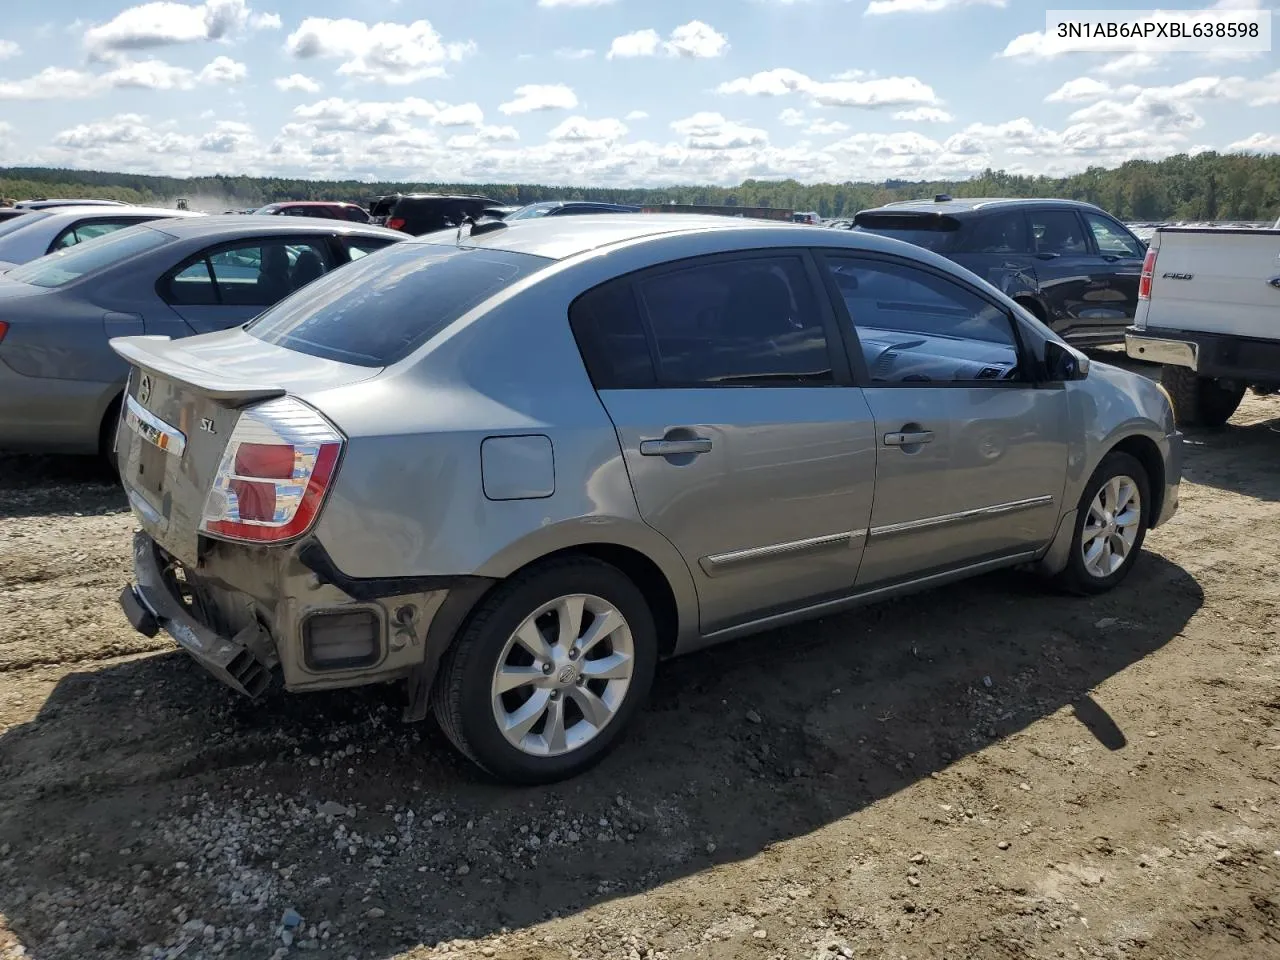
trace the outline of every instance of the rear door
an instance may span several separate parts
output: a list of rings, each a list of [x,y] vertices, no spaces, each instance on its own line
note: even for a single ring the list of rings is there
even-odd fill
[[[641,515],[680,550],[697,584],[702,632],[709,633],[776,612],[852,591],[872,502],[876,451],[870,413],[860,390],[853,386],[828,301],[815,290],[817,276],[810,257],[794,250],[698,258],[615,281],[582,296],[572,307],[571,320],[589,370],[618,435]]]
[[[158,293],[195,333],[205,333],[243,324],[286,296],[334,267],[334,257],[324,236],[273,236],[247,239],[212,246],[186,259],[163,276],[157,286]]]
[[[1037,283],[1027,221],[1021,209],[1016,208],[1002,210],[982,211],[965,219],[958,247],[949,257],[987,281],[1010,297],[1034,295]]]
[[[1067,468],[1065,389],[1035,383],[1020,347],[1016,323],[1002,306],[944,274],[911,262],[828,250],[821,259],[846,330],[858,347],[854,365],[861,367],[879,449],[875,497],[868,542],[857,583],[870,587],[1029,553],[1045,545],[1055,533]]]

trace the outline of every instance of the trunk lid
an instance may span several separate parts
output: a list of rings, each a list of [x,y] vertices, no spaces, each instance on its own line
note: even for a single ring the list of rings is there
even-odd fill
[[[239,329],[174,341],[163,337],[128,337],[112,339],[111,348],[132,365],[116,442],[121,480],[142,528],[165,549],[187,565],[198,566],[200,527],[206,500],[215,480],[222,456],[243,410],[260,402],[287,395],[300,397],[375,377],[382,369],[350,365],[269,345]]]

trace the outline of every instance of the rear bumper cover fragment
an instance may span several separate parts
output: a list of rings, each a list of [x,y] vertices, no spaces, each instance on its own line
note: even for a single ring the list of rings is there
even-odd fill
[[[222,637],[196,620],[170,588],[164,577],[162,561],[154,541],[145,533],[139,532],[134,535],[133,552],[136,583],[125,587],[120,596],[122,610],[135,629],[152,638],[162,629],[207,670],[228,686],[247,697],[255,698],[267,691],[272,679],[271,669],[252,652],[270,643],[259,625],[248,626],[233,638]]]

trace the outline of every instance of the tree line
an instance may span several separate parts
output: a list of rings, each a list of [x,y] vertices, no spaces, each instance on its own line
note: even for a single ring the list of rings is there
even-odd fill
[[[18,199],[42,197],[91,197],[170,206],[179,198],[189,198],[193,209],[246,209],[281,200],[343,200],[364,203],[379,195],[407,192],[479,194],[508,205],[555,199],[577,199],[640,204],[673,203],[779,207],[816,212],[827,218],[846,216],[883,203],[947,193],[954,196],[1053,197],[1090,201],[1126,220],[1275,220],[1280,214],[1280,155],[1206,153],[1190,156],[1183,154],[1156,161],[1131,161],[1113,170],[1095,166],[1069,177],[1026,176],[988,169],[975,178],[959,181],[892,180],[879,183],[852,181],[806,185],[793,180],[772,181],[748,180],[735,187],[685,186],[658,188],[563,187],[529,184],[330,181],[221,175],[183,178],[49,168],[0,168],[0,196]]]

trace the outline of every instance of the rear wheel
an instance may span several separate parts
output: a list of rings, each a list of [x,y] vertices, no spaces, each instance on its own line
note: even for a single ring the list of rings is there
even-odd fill
[[[1068,565],[1054,580],[1059,586],[1073,593],[1094,594],[1108,591],[1120,583],[1132,568],[1142,547],[1149,522],[1150,487],[1146,471],[1136,458],[1124,452],[1112,452],[1103,459],[1083,491],[1078,506]]]
[[[590,558],[567,558],[532,567],[496,588],[483,602],[445,656],[432,698],[436,718],[455,747],[494,776],[513,783],[548,783],[574,776],[598,762],[614,746],[651,685],[658,653],[653,616],[638,588],[616,568]]]
[[[99,455],[110,471],[112,476],[118,476],[118,460],[115,448],[116,435],[120,417],[122,402],[118,397],[108,407],[100,426],[99,437]]]
[[[1172,398],[1176,420],[1179,424],[1190,426],[1219,427],[1226,423],[1239,406],[1245,391],[1245,387],[1231,385],[1214,378],[1200,377],[1193,371],[1184,367],[1165,365],[1161,371],[1161,383]]]

